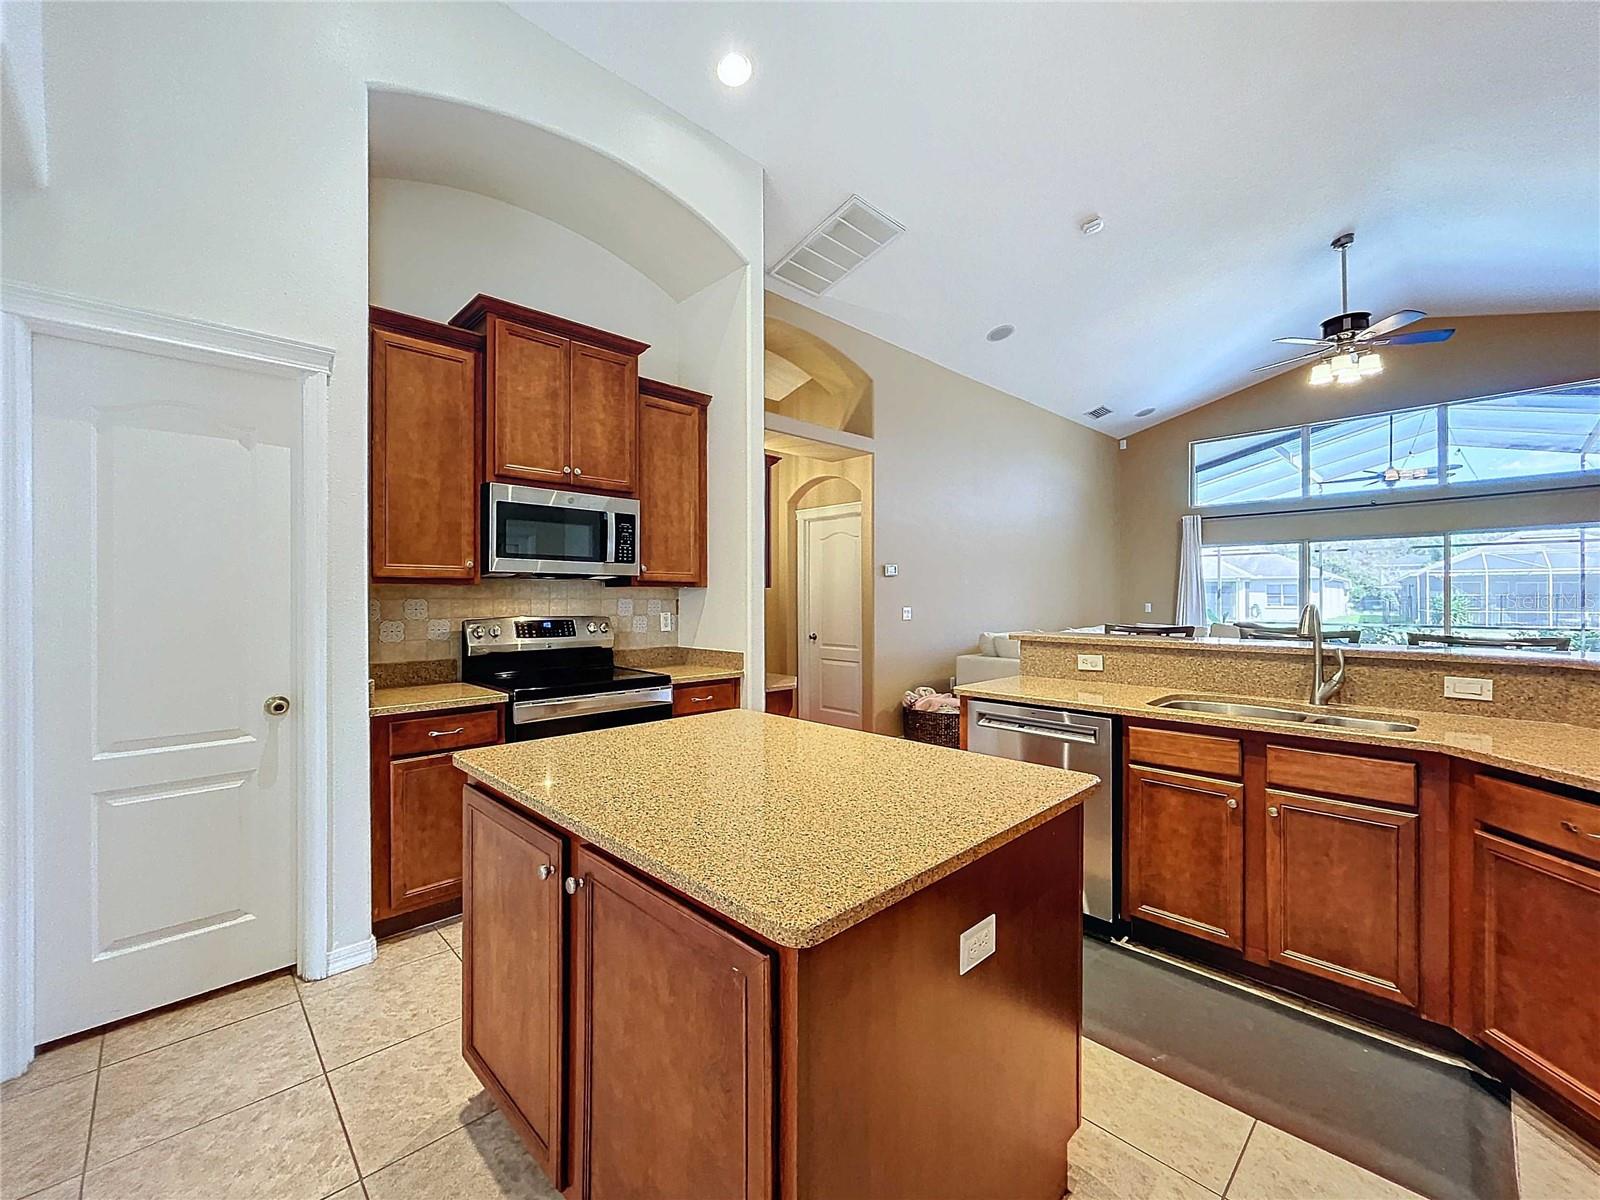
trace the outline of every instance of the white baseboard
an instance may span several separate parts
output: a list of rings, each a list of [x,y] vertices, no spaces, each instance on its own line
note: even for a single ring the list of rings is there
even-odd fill
[[[369,936],[365,940],[347,945],[331,948],[327,956],[326,969],[321,975],[306,974],[305,978],[323,978],[357,968],[369,964],[375,960],[377,952],[377,944],[375,936]]]

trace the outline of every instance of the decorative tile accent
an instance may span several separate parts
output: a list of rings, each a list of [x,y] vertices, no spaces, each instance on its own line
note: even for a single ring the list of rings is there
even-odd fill
[[[626,597],[617,598],[616,605],[616,612],[618,616],[625,617],[631,617],[633,613],[633,599]]]
[[[636,633],[642,633],[647,632],[649,625],[647,616],[634,616],[632,619],[632,631]]]
[[[651,599],[647,601],[647,606],[646,610],[648,615],[657,615],[663,611],[663,605],[661,600],[657,599]]]
[[[391,620],[381,622],[379,628],[379,640],[383,643],[399,643],[405,639],[406,628],[403,621]]]
[[[435,641],[443,641],[451,639],[457,627],[448,619],[428,619],[427,624],[427,639]]]
[[[405,618],[409,621],[425,620],[428,615],[428,603],[426,599],[412,598],[404,602],[403,610]]]
[[[381,619],[381,607],[380,602],[375,598],[369,599],[369,620],[375,622]]]

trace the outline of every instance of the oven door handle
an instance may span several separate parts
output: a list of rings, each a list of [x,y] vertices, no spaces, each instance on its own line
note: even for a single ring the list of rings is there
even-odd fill
[[[1033,736],[1041,736],[1055,740],[1086,744],[1097,744],[1099,732],[1094,728],[1067,724],[1059,725],[1048,725],[1003,719],[987,715],[980,715],[976,724],[981,728],[1002,730]]]
[[[512,719],[514,724],[523,725],[578,716],[620,712],[658,706],[671,707],[672,697],[670,686],[606,693],[590,696],[533,701],[517,701],[512,704]]]

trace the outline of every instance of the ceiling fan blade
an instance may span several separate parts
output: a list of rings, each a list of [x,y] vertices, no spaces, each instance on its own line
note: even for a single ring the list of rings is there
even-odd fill
[[[1297,356],[1256,367],[1255,371],[1263,371],[1304,362],[1321,357],[1323,353],[1322,349]]]
[[[1301,337],[1281,337],[1274,339],[1274,342],[1284,344],[1314,346],[1330,346],[1334,344],[1326,339],[1316,339]]]
[[[1401,310],[1371,325],[1356,335],[1355,341],[1364,342],[1381,337],[1423,318],[1426,314],[1417,310]]]
[[[1449,339],[1455,331],[1454,329],[1439,329],[1399,334],[1386,339],[1387,344],[1403,345],[1441,342]]]

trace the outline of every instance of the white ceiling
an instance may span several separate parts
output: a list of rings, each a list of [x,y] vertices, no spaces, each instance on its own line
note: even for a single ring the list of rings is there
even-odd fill
[[[744,151],[767,168],[766,257],[769,268],[853,191],[906,225],[909,232],[820,300],[768,279],[774,290],[960,372],[1074,419],[1104,403],[1114,414],[1090,425],[1121,436],[1259,380],[1252,368],[1284,357],[1273,336],[1311,333],[1339,308],[1334,234],[1354,227],[1351,306],[1381,315],[1405,306],[1447,316],[1600,307],[1600,19],[1593,3],[957,4],[513,3],[525,16]],[[736,92],[714,80],[714,60],[735,46],[753,57],[755,77]],[[1105,217],[1105,232],[1086,239],[1077,227],[1092,212]],[[1010,340],[989,344],[983,334],[1002,321],[1018,326]],[[1448,343],[1403,353],[1449,355]]]

